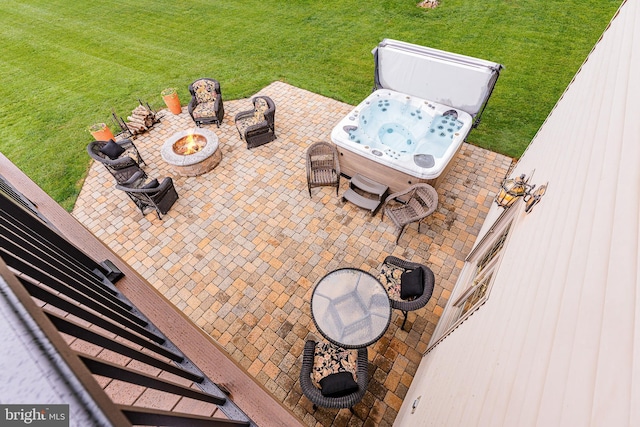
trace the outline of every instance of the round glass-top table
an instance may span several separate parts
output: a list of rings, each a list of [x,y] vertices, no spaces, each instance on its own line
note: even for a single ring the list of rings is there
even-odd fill
[[[353,268],[343,268],[331,272],[326,275],[316,284],[311,297],[311,312],[313,320],[319,332],[328,340],[334,344],[344,348],[358,348],[365,347],[375,342],[382,337],[389,325],[391,317],[391,306],[389,298],[382,284],[372,275],[362,270]]]

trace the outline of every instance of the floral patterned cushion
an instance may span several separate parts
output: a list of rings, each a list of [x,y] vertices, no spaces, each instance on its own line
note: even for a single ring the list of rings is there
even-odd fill
[[[193,110],[193,118],[206,118],[215,117],[216,113],[214,107],[214,102],[208,102],[202,103],[197,105]]]
[[[192,86],[198,104],[203,103],[213,102],[216,97],[215,87],[213,82],[205,80],[199,80],[194,82]]]
[[[264,114],[269,107],[266,101],[262,98],[256,98],[254,105],[254,110],[253,123],[251,124],[256,124],[261,122],[265,120]]]
[[[254,115],[242,118],[237,120],[236,125],[240,133],[244,134],[247,128],[251,126],[255,125],[265,120],[264,113],[268,108],[268,106],[265,100],[261,98],[257,98],[254,105]]]
[[[255,101],[254,105],[255,111],[264,114],[264,113],[269,107],[266,100],[262,98],[256,98]]]
[[[400,300],[401,288],[401,276],[405,271],[404,269],[396,266],[387,264],[383,264],[378,278],[385,288],[390,298],[396,300]]]
[[[257,120],[256,116],[255,115],[243,118],[237,120],[236,125],[240,133],[244,135],[245,132],[247,128],[258,123],[263,120]]]
[[[318,342],[315,347],[314,362],[311,374],[312,381],[316,387],[320,388],[319,381],[323,378],[333,373],[344,372],[350,372],[353,376],[355,381],[357,381],[356,373],[357,369],[357,350],[347,350],[327,342]]]

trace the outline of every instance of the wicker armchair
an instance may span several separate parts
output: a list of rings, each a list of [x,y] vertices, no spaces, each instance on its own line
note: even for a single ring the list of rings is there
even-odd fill
[[[275,113],[276,107],[272,99],[266,96],[257,96],[252,99],[253,109],[240,112],[235,116],[235,123],[241,138],[247,142],[247,148],[253,148],[270,142],[276,139],[275,128]]]
[[[402,191],[391,194],[385,200],[382,211],[382,220],[385,214],[389,217],[399,230],[396,240],[397,245],[406,225],[414,222],[418,222],[418,232],[420,232],[420,224],[423,219],[430,215],[436,210],[438,202],[438,196],[436,190],[431,186],[425,183],[419,183],[413,185]],[[402,200],[408,196],[406,203],[398,203],[395,205],[391,205],[392,202],[397,202],[396,198]]]
[[[434,289],[435,279],[434,274],[431,269],[424,265],[403,260],[393,256],[387,256],[383,262],[379,278],[380,281],[386,289],[390,299],[392,308],[397,309],[402,311],[404,315],[404,320],[401,327],[403,330],[407,320],[408,311],[412,311],[417,310],[425,306],[431,298]],[[418,268],[422,269],[423,287],[422,295],[404,301],[400,297],[400,279],[403,272],[416,269]]]
[[[93,141],[87,145],[88,154],[95,160],[103,164],[116,180],[118,184],[126,182],[135,174],[139,172],[144,173],[140,167],[139,164],[144,162],[137,149],[131,140],[126,139],[119,141]],[[111,152],[110,147],[116,147],[116,152]],[[116,153],[120,153],[118,157],[113,158]],[[130,154],[134,156],[136,160],[130,157]]]
[[[188,111],[197,126],[204,124],[210,124],[215,123],[219,128],[224,116],[224,109],[220,86],[219,82],[213,79],[207,78],[201,78],[190,84],[188,88],[192,97],[188,105]]]
[[[308,189],[311,198],[311,188],[322,186],[335,186],[337,196],[340,183],[340,167],[338,159],[338,153],[335,147],[329,143],[320,141],[312,144],[308,149],[306,155],[306,166]]]
[[[116,185],[117,189],[124,191],[140,210],[143,216],[145,215],[145,209],[150,208],[154,209],[159,219],[163,219],[161,215],[166,214],[176,201],[178,196],[171,177],[167,177],[160,183],[155,179],[144,185],[144,172],[139,172],[131,177],[127,182]]]
[[[313,408],[317,409],[318,406],[330,408],[348,408],[353,412],[352,407],[362,399],[366,391],[368,383],[368,354],[366,346],[357,350],[356,374],[358,387],[357,391],[341,397],[332,397],[324,396],[319,388],[315,386],[311,377],[314,364],[315,350],[318,343],[311,340],[307,340],[304,347],[302,365],[300,376],[301,389],[303,393],[313,404]]]

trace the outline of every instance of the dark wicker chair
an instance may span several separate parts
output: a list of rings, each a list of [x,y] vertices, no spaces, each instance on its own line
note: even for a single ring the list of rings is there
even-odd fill
[[[245,140],[249,149],[268,143],[276,139],[275,128],[275,113],[276,107],[272,99],[267,96],[257,96],[252,99],[253,109],[240,112],[235,116],[235,124],[240,135],[241,139]]]
[[[383,262],[379,279],[383,284],[389,295],[392,308],[397,309],[402,311],[404,315],[404,320],[401,327],[403,330],[407,320],[408,311],[412,311],[417,310],[425,306],[431,298],[434,289],[435,279],[434,274],[431,269],[424,265],[403,260],[393,256],[387,256]],[[402,300],[397,293],[389,290],[395,286],[399,286],[401,273],[409,270],[413,270],[418,268],[422,269],[423,285],[423,291],[421,295],[412,299],[406,300]]]
[[[144,162],[137,149],[131,140],[126,139],[120,141],[93,141],[87,145],[88,154],[97,161],[103,164],[116,180],[118,184],[126,182],[135,174],[139,172],[144,173],[140,167],[139,164]],[[113,159],[104,152],[105,148],[111,142],[117,144],[123,151],[118,158]],[[129,156],[133,155],[136,160]]]
[[[201,78],[190,84],[188,88],[192,97],[188,105],[188,111],[197,126],[204,124],[216,124],[219,128],[224,116],[224,109],[221,91],[219,82],[214,79],[206,78]]]
[[[144,174],[139,172],[131,177],[129,181],[116,185],[116,188],[125,192],[140,210],[143,216],[145,215],[145,210],[149,208],[154,209],[159,219],[162,219],[162,215],[166,214],[177,200],[178,196],[171,177],[166,177],[160,184],[155,179],[144,185]]]
[[[308,189],[311,198],[311,188],[322,186],[335,186],[337,196],[340,183],[340,167],[338,159],[338,153],[335,147],[329,143],[320,141],[312,144],[308,149],[306,155],[306,166]]]
[[[399,229],[396,240],[397,245],[406,225],[414,222],[418,222],[418,232],[420,232],[420,225],[422,220],[433,213],[436,209],[438,204],[438,196],[436,190],[431,186],[425,183],[419,183],[413,185],[402,191],[391,194],[385,200],[382,211],[382,219],[384,220],[385,213]],[[403,203],[398,203],[397,199],[402,200],[407,197],[409,198]],[[394,206],[389,205],[393,202],[397,202]]]
[[[329,408],[348,408],[353,412],[352,407],[362,399],[366,391],[368,383],[368,354],[366,346],[357,350],[357,362],[356,373],[358,390],[345,396],[339,397],[330,397],[322,395],[321,390],[314,385],[311,376],[313,370],[315,349],[318,342],[311,340],[307,340],[304,347],[302,365],[300,376],[301,389],[303,393],[313,404],[313,408],[317,410],[317,406]]]

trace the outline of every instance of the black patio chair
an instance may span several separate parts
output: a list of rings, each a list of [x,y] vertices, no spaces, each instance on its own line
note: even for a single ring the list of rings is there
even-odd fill
[[[151,208],[155,211],[159,219],[162,220],[162,215],[166,214],[177,200],[178,196],[171,177],[166,177],[160,184],[156,178],[144,184],[143,172],[139,172],[131,177],[127,182],[116,185],[117,189],[124,191],[140,210],[143,216],[145,216],[145,210]]]
[[[268,143],[276,139],[275,128],[275,113],[276,107],[272,99],[267,96],[257,96],[251,99],[254,107],[255,108],[237,113],[234,121],[240,135],[241,139],[245,140],[249,149]]]
[[[317,409],[318,406],[330,408],[348,408],[353,412],[352,407],[362,399],[365,393],[368,383],[368,353],[366,347],[353,351],[357,351],[356,373],[356,384],[351,391],[345,394],[337,392],[335,396],[327,396],[323,394],[322,390],[315,385],[311,377],[313,371],[316,346],[320,343],[312,340],[307,340],[304,347],[302,365],[300,375],[301,388],[303,393],[313,404],[313,408]]]
[[[103,164],[108,171],[112,174],[118,184],[126,182],[135,174],[139,172],[144,173],[138,164],[145,164],[139,152],[131,140],[126,139],[119,141],[110,140],[108,141],[93,141],[87,145],[88,154],[95,160]],[[132,154],[135,158],[130,157]]]
[[[404,320],[401,327],[403,330],[407,320],[408,312],[420,309],[426,305],[430,299],[434,290],[435,278],[434,274],[431,269],[424,265],[403,260],[393,256],[387,256],[383,262],[380,273],[378,278],[387,291],[391,302],[391,307],[402,311],[404,315]],[[403,292],[407,294],[403,300],[402,296]],[[422,283],[415,283],[417,279]]]
[[[188,89],[192,97],[188,105],[188,111],[195,123],[199,127],[203,124],[216,124],[219,128],[224,116],[224,109],[220,85],[217,80],[209,78],[200,78],[189,85]]]

